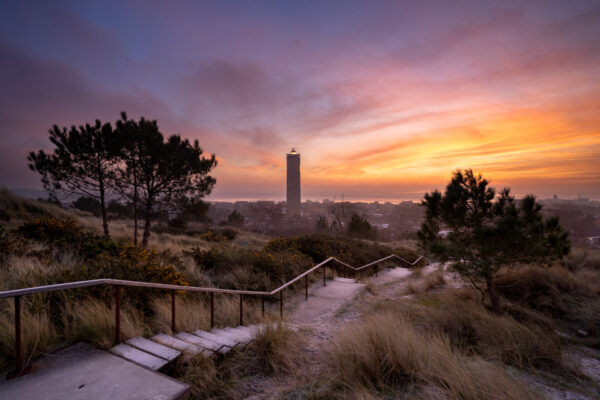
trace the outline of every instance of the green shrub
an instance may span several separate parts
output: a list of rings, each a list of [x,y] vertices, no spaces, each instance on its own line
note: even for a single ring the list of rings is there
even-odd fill
[[[292,279],[312,266],[312,259],[294,249],[274,250],[262,250],[258,251],[241,247],[214,247],[209,250],[203,250],[196,248],[183,253],[192,257],[200,268],[211,275],[216,286],[225,288],[255,290],[271,290]]]
[[[353,238],[339,237],[322,234],[313,234],[289,238],[278,238],[271,241],[265,246],[265,250],[270,251],[275,251],[291,249],[295,249],[312,258],[314,263],[318,263],[331,256],[339,259],[356,267],[366,264],[394,253],[402,257],[408,261],[416,260],[418,256],[414,251],[404,248],[393,249],[387,246],[372,243]]]
[[[219,229],[215,230],[210,229],[203,233],[198,236],[207,241],[212,242],[224,242],[233,240],[237,237],[237,233],[234,229],[228,228]]]
[[[59,219],[51,217],[40,217],[31,222],[26,222],[16,229],[16,233],[28,239],[39,241],[49,242],[53,244],[61,244],[79,242],[83,233],[82,229],[73,218]]]

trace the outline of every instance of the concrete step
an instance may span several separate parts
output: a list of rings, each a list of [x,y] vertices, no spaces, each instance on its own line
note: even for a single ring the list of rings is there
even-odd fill
[[[239,326],[234,328],[230,327],[227,327],[223,329],[226,331],[231,332],[235,334],[242,335],[246,337],[248,341],[250,341],[254,340],[255,336],[255,334],[247,328],[243,326]]]
[[[340,282],[352,283],[356,283],[356,280],[354,279],[349,278],[335,277],[334,280]]]
[[[225,328],[225,330],[232,331],[240,331],[244,332],[249,335],[250,335],[253,339],[257,331],[249,327],[245,326],[238,326],[234,328],[229,327]]]
[[[236,340],[234,340],[224,336],[201,330],[198,330],[193,332],[194,335],[213,341],[217,343],[222,344],[231,348],[236,347],[242,347],[244,344]]]
[[[248,344],[251,340],[244,332],[233,332],[226,330],[216,329],[216,328],[210,331],[210,332],[216,335],[223,336],[228,339],[236,341],[244,345]]]
[[[218,343],[195,335],[185,332],[179,332],[173,337],[198,346],[204,348],[213,352],[217,352],[221,354],[225,354],[231,349],[227,346],[225,346]]]
[[[173,361],[174,360],[181,355],[181,352],[177,350],[147,339],[140,337],[136,337],[129,339],[126,343],[131,346],[139,349],[169,361]]]
[[[119,344],[110,349],[110,352],[117,355],[122,357],[139,365],[155,371],[160,369],[166,365],[169,361],[133,347],[126,344]]]
[[[97,349],[87,343],[78,343],[57,352],[34,363],[32,373],[13,379],[0,382],[0,400],[80,400],[84,399],[107,400],[154,399],[173,400],[186,398],[190,389],[188,385],[157,372],[143,367],[109,352]]]
[[[164,334],[160,334],[153,337],[152,340],[161,344],[175,349],[184,352],[188,353],[193,355],[202,354],[207,357],[212,355],[212,351],[205,349],[195,345]]]

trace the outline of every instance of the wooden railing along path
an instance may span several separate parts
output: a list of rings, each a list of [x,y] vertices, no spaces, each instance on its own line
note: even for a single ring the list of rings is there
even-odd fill
[[[208,287],[200,287],[111,279],[99,279],[25,288],[0,292],[0,299],[7,298],[14,298],[15,338],[15,362],[16,366],[15,373],[20,373],[23,369],[22,343],[21,336],[21,297],[25,295],[101,285],[115,285],[115,343],[120,343],[120,300],[122,287],[142,287],[171,290],[171,331],[176,332],[175,318],[176,314],[175,291],[202,292],[210,293],[210,300],[211,328],[214,327],[214,293],[239,295],[239,306],[240,312],[239,317],[240,325],[243,325],[243,295],[261,296],[261,305],[263,318],[265,311],[265,297],[279,294],[280,313],[283,317],[283,290],[305,277],[305,295],[308,299],[308,275],[321,268],[323,269],[323,285],[326,286],[326,270],[329,263],[334,262],[346,268],[355,275],[371,267],[376,267],[379,263],[393,259],[397,259],[409,266],[413,266],[423,259],[422,255],[414,261],[410,262],[397,255],[393,254],[359,267],[354,267],[335,258],[330,257],[277,288],[269,292],[265,291],[238,290],[232,289],[223,289]]]

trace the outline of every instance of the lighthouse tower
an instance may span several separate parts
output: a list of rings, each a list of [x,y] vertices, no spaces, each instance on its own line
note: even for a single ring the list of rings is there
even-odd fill
[[[299,216],[301,212],[300,175],[300,155],[294,147],[286,156],[287,160],[287,212],[288,216]]]

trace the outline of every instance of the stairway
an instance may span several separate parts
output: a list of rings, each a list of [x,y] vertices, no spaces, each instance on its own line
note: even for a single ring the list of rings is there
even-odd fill
[[[157,371],[161,369],[176,359],[183,353],[194,355],[201,354],[206,357],[225,354],[234,348],[242,348],[255,339],[260,329],[264,324],[259,325],[239,326],[234,328],[214,329],[210,331],[197,330],[192,333],[180,332],[172,336],[164,334],[159,334],[149,339],[135,337],[113,347],[109,351],[114,354],[146,368]]]

